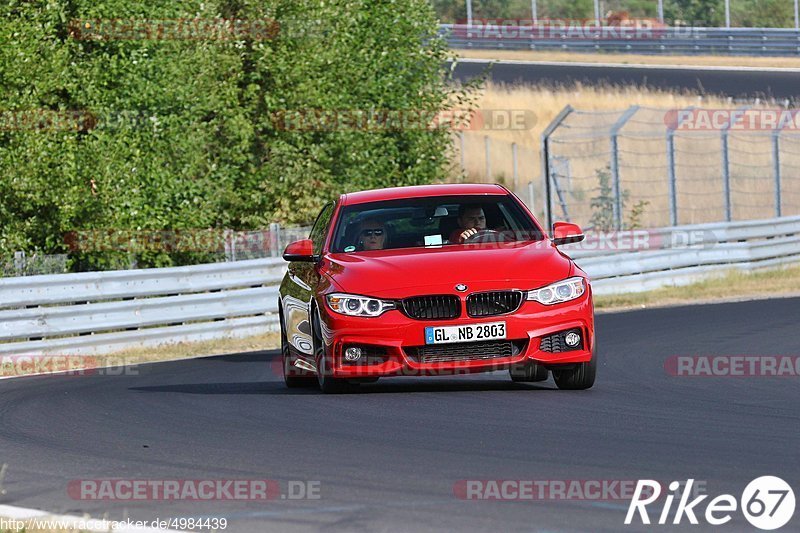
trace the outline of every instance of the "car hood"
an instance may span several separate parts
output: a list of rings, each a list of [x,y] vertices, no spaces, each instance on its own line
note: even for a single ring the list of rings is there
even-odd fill
[[[371,251],[354,254],[329,254],[325,272],[344,292],[387,298],[402,298],[416,294],[453,293],[457,284],[467,285],[469,292],[503,288],[532,289],[568,277],[572,270],[572,262],[547,241],[522,244],[517,243],[486,246],[475,245]]]

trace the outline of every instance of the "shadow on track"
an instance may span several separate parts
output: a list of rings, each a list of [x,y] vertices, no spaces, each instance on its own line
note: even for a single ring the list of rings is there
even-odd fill
[[[274,359],[280,357],[280,351],[275,349],[269,350],[248,352],[244,352],[232,354],[204,357],[203,360],[210,361],[233,363],[262,362],[269,362]]]
[[[402,393],[425,392],[451,392],[512,391],[557,390],[555,386],[549,383],[533,384],[515,383],[510,381],[500,380],[463,379],[453,380],[434,378],[382,378],[386,381],[373,384],[363,384],[351,387],[350,394]],[[213,395],[298,395],[321,394],[315,385],[307,388],[290,389],[280,382],[256,382],[201,383],[132,387],[128,390],[149,393],[171,393]]]

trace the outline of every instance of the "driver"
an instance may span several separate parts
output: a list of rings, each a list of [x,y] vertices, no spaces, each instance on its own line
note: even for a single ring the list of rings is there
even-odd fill
[[[459,227],[451,233],[449,243],[463,243],[472,236],[483,230],[487,229],[486,218],[483,208],[478,204],[462,204],[459,209],[458,219]]]

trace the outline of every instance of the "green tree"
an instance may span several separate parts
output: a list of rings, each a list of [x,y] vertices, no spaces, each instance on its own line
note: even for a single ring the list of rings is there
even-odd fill
[[[274,114],[284,111],[412,110],[432,115],[448,106],[464,104],[465,90],[451,91],[441,67],[448,54],[429,3],[424,0],[220,0],[167,3],[151,0],[8,0],[0,10],[0,162],[0,254],[22,251],[65,252],[64,234],[74,231],[105,229],[143,230],[223,228],[242,229],[260,228],[273,221],[303,223],[311,220],[323,202],[343,192],[363,188],[423,183],[445,179],[449,169],[449,133],[446,129],[401,128],[378,131],[290,131],[275,124]],[[238,39],[127,40],[87,38],[73,22],[100,19],[145,20],[221,18],[276,21],[280,30],[269,39],[248,36]],[[8,123],[21,114],[63,114],[75,111],[93,116],[70,128],[31,128]],[[153,253],[138,256],[141,265],[164,265],[208,260],[204,254]],[[119,264],[128,254],[86,254],[76,257],[82,269]]]

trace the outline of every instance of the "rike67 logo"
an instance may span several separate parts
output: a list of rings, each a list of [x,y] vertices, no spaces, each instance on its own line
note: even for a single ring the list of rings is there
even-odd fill
[[[795,506],[795,495],[790,485],[780,478],[772,476],[762,476],[751,481],[745,488],[739,501],[731,494],[722,494],[707,502],[704,513],[700,513],[700,505],[709,495],[700,495],[691,500],[693,479],[686,480],[685,487],[681,493],[676,492],[685,484],[675,481],[671,482],[668,487],[670,492],[666,496],[663,507],[656,523],[662,525],[668,524],[672,509],[672,505],[677,496],[679,500],[672,519],[671,524],[680,524],[684,515],[690,524],[699,525],[698,514],[710,525],[721,525],[729,522],[739,507],[750,525],[762,530],[775,530],[787,524],[794,514]],[[652,524],[646,507],[658,500],[661,495],[661,484],[653,480],[639,480],[629,507],[624,524],[630,525],[637,514],[642,524]]]

